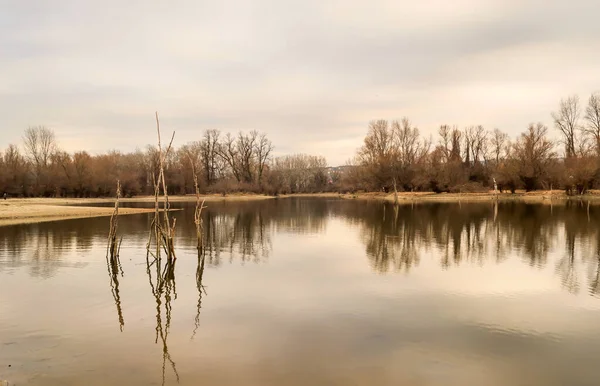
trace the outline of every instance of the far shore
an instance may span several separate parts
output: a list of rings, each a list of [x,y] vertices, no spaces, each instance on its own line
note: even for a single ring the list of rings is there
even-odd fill
[[[493,192],[461,193],[408,192],[397,192],[397,203],[401,204],[403,203],[424,202],[463,202],[500,201],[512,201],[535,202],[553,203],[564,202],[571,200],[596,201],[600,204],[600,190],[589,190],[585,195],[568,195],[563,191],[553,190],[555,191],[534,191],[530,192],[520,191],[513,193],[508,192],[498,193]],[[393,193],[375,192],[360,192],[356,193],[324,193],[283,195],[280,197],[311,197],[334,198],[361,200],[372,200],[396,202],[396,195]]]
[[[0,200],[0,226],[81,218],[109,216],[113,213],[113,208],[109,206],[104,207],[86,206],[101,204],[114,203],[114,198],[10,198],[6,200]],[[505,193],[486,192],[482,193],[444,193],[422,192],[398,192],[397,197],[398,204],[407,204],[419,202],[465,202],[506,201],[538,202],[547,204],[562,203],[572,200],[581,200],[600,204],[600,190],[592,190],[583,195],[569,196],[563,191],[544,191]],[[329,198],[355,200],[373,200],[391,202],[397,201],[394,193],[372,192],[370,193],[326,193],[281,195],[276,197],[272,196],[253,194],[205,195],[200,197],[207,202],[238,201],[254,201],[280,198],[297,197]],[[152,208],[126,208],[120,207],[119,215],[128,215],[154,212]],[[141,196],[129,198],[121,198],[121,202],[132,203],[154,203],[154,196]],[[170,202],[196,202],[196,195],[169,196]]]

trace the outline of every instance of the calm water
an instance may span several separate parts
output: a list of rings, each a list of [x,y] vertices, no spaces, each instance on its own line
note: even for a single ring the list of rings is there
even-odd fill
[[[600,385],[600,207],[574,203],[559,206],[515,204],[424,204],[399,206],[374,202],[316,199],[282,199],[247,203],[210,203],[204,219],[208,245],[204,266],[198,266],[192,205],[183,205],[184,210],[177,213],[177,262],[172,277],[155,264],[147,266],[145,249],[150,218],[146,215],[125,216],[120,219],[122,272],[106,265],[107,217],[6,227],[0,228],[0,378],[17,385],[177,385],[218,385],[548,385]]]

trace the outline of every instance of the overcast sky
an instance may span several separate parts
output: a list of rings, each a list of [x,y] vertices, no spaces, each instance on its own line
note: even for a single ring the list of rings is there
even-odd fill
[[[367,1],[337,0],[131,1],[0,0],[0,149],[11,143],[20,143],[23,130],[30,125],[44,125],[54,129],[62,147],[69,151],[84,149],[97,153],[112,149],[130,151],[154,141],[154,111],[158,109],[165,130],[175,129],[177,145],[199,139],[204,129],[215,128],[233,132],[255,129],[268,134],[279,153],[301,152],[324,155],[332,165],[341,164],[360,146],[370,119],[408,117],[427,135],[434,134],[440,124],[472,125],[481,124],[488,128],[497,127],[515,136],[531,121],[541,121],[551,126],[550,114],[561,98],[577,92],[585,102],[591,92],[600,91],[600,0],[373,0]]]

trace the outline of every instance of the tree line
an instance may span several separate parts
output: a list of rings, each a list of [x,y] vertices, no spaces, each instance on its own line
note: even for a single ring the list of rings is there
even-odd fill
[[[557,139],[550,136],[548,127],[541,123],[532,123],[516,138],[512,139],[498,128],[490,130],[478,125],[461,128],[449,125],[440,125],[435,139],[422,136],[418,128],[407,118],[392,121],[376,120],[370,122],[364,142],[351,162],[340,168],[329,169],[323,156],[297,154],[275,157],[273,144],[266,135],[255,131],[232,134],[213,129],[203,132],[201,139],[170,150],[166,159],[165,172],[170,194],[194,194],[194,174],[198,176],[202,193],[250,192],[272,194],[323,192],[328,191],[408,191],[467,192],[488,191],[497,187],[500,191],[564,189],[570,194],[579,194],[600,185],[600,94],[592,94],[584,107],[576,95],[562,99],[556,111],[551,114]],[[112,151],[94,156],[84,150],[69,154],[59,147],[54,131],[42,125],[25,129],[21,146],[10,145],[0,153],[0,193],[5,192],[12,196],[79,197],[113,196],[119,179],[125,197],[153,193],[153,179],[158,169],[158,149],[154,146],[128,153]]]
[[[267,136],[254,131],[234,135],[216,130],[206,130],[201,139],[170,150],[166,159],[165,172],[170,194],[190,194],[195,192],[194,174],[198,175],[199,187],[203,193],[260,192],[270,194],[321,191],[328,189],[327,163],[324,157],[296,154],[273,158],[274,146]],[[5,192],[10,196],[75,197],[94,197],[111,196],[115,194],[117,179],[120,183],[123,195],[128,196],[150,194],[154,192],[153,180],[158,174],[159,163],[157,146],[151,146],[128,153],[113,150],[103,154],[93,155],[85,151],[69,153],[60,148],[53,130],[42,125],[25,129],[21,146],[9,145],[4,151],[0,151],[0,193]]]
[[[440,126],[437,135],[437,141],[422,137],[417,127],[407,118],[397,121],[378,120],[370,122],[367,135],[342,183],[343,189],[360,189],[368,191],[411,191],[464,192],[487,191],[494,188],[514,192],[518,189],[532,190],[564,189],[569,193],[583,194],[587,189],[600,186],[600,94],[592,94],[583,110],[578,95],[570,96],[561,100],[558,109],[551,114],[558,139],[554,140],[549,135],[548,127],[541,123],[532,123],[515,139],[511,140],[507,134],[498,129],[488,130],[480,125],[463,128],[447,125]]]

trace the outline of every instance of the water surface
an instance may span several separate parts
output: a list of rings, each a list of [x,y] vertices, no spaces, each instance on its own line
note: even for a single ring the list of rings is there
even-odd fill
[[[0,227],[0,377],[18,385],[437,385],[600,385],[600,280],[600,208],[576,202],[559,205],[511,203],[430,203],[397,206],[375,202],[321,199],[282,199],[257,202],[209,203],[204,215],[206,246],[204,260],[198,257],[193,220],[193,204],[175,204],[184,209],[177,213],[177,260],[173,272],[167,272],[145,254],[150,218],[147,214],[121,217],[120,232],[123,236],[120,268],[106,262],[107,217]]]

